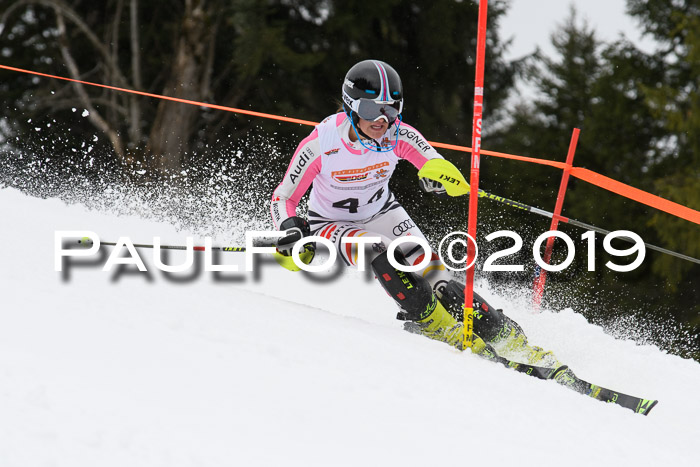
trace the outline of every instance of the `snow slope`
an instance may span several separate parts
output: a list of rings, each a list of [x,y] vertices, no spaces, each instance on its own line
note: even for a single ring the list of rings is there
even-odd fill
[[[101,271],[106,257],[70,269],[65,274],[54,271],[54,231],[92,229],[105,241],[128,235],[134,242],[149,242],[161,235],[164,244],[183,244],[186,233],[145,219],[118,217],[49,199],[30,198],[13,189],[0,189],[0,466],[67,466],[364,465],[635,465],[697,466],[695,443],[700,435],[700,364],[628,341],[615,340],[572,310],[533,315],[517,300],[494,296],[484,283],[483,295],[522,324],[532,342],[552,350],[582,378],[628,393],[661,400],[648,417],[576,394],[552,382],[539,381],[402,330],[391,301],[372,279],[356,271],[344,271],[323,281],[267,263],[260,265],[258,274],[202,272],[165,275],[153,267],[152,250],[140,250],[150,273]],[[219,262],[242,264],[242,254],[221,254]],[[185,252],[173,252],[169,261],[179,265]]]

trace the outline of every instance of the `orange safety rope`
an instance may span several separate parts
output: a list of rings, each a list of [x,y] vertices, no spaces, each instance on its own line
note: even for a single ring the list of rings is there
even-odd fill
[[[681,218],[700,224],[700,212],[622,183],[584,168],[572,167],[571,175],[592,184]],[[58,76],[4,65],[0,64],[1,69],[87,85],[154,98],[248,115],[310,126],[316,126],[318,122],[236,108],[161,95]],[[481,154],[550,166],[564,170],[568,166],[564,163],[543,159],[533,158],[485,150],[481,149]],[[429,141],[435,147],[465,152],[473,152],[469,147]]]
[[[2,65],[0,63],[0,68],[8,70],[61,80],[72,82],[124,92],[155,98],[204,107],[249,115],[259,117],[313,126],[319,123],[310,121],[264,113],[207,103],[155,94],[118,87],[111,86],[53,75]]]
[[[612,192],[671,214],[697,224],[700,224],[700,212],[679,204],[622,183],[605,176],[584,168],[574,167],[571,170],[571,175]]]

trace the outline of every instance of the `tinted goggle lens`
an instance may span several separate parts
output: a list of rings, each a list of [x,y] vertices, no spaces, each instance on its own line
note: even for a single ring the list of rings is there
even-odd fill
[[[357,113],[363,120],[374,121],[383,116],[385,116],[391,124],[398,117],[400,110],[400,102],[397,101],[391,104],[383,103],[378,103],[369,99],[360,99],[357,111]]]

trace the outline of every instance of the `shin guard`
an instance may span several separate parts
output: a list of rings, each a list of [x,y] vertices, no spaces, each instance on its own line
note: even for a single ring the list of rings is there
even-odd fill
[[[375,259],[372,264],[373,269],[382,286],[397,303],[403,311],[396,317],[405,321],[404,329],[412,333],[420,334],[434,340],[444,342],[462,350],[462,325],[443,306],[434,293],[429,282],[419,275],[398,270],[389,263],[386,251]],[[475,352],[479,353],[484,346],[483,341],[475,336]],[[397,253],[399,263],[406,264],[404,256]]]
[[[424,319],[433,312],[437,304],[437,300],[428,281],[415,273],[401,271],[393,267],[388,260],[388,252],[384,251],[372,261],[372,268],[384,290],[393,298],[405,314],[404,318],[409,320],[418,321]],[[396,250],[395,258],[398,263],[408,265],[407,261],[400,251]]]

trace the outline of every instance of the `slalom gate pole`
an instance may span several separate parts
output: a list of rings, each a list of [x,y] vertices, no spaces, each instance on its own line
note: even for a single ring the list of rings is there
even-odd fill
[[[483,190],[479,190],[479,197],[484,198],[526,211],[550,218],[555,218],[560,222],[567,223],[587,230],[591,230],[604,235],[610,234],[612,232],[574,219],[559,215],[555,216],[555,214],[520,202],[489,193]],[[700,264],[700,259],[686,255],[651,244],[644,242],[646,248],[699,264]],[[634,240],[623,236],[617,238],[634,243]]]
[[[557,230],[559,219],[562,209],[571,169],[580,132],[580,129],[574,127],[566,160],[566,167],[563,171],[554,211],[550,227],[550,231]],[[535,271],[535,277],[533,285],[533,309],[539,310],[544,291],[547,273],[546,270],[537,265]],[[551,259],[555,237],[551,236],[547,239],[543,261],[545,264],[549,264]]]
[[[470,193],[477,193],[477,196],[471,195],[469,201],[468,226],[468,234],[475,244],[467,243],[467,267],[466,271],[463,336],[462,349],[472,348],[473,338],[473,286],[476,263],[476,241],[477,219],[478,193],[480,162],[481,140],[483,113],[484,71],[488,0],[480,0],[479,4],[476,61],[475,66],[476,70],[475,75],[473,123],[472,128],[472,149],[470,180]]]

